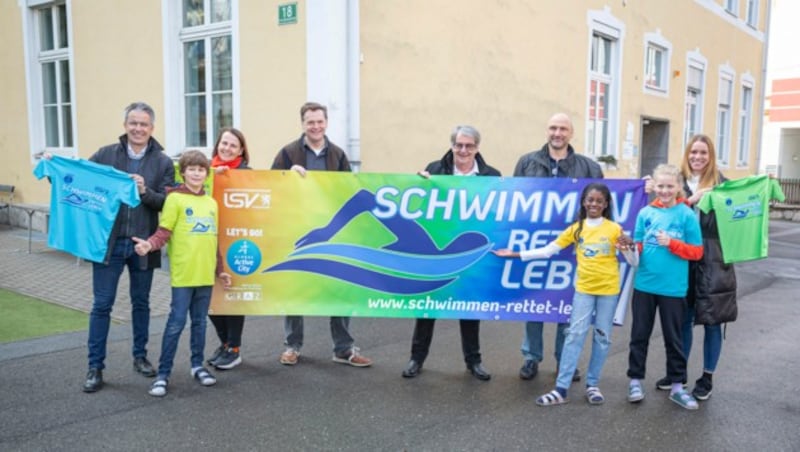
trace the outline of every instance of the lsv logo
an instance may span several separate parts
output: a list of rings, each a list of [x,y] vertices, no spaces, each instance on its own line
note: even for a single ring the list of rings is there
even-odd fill
[[[259,189],[225,189],[223,200],[225,207],[233,209],[269,209],[271,202],[271,190]]]

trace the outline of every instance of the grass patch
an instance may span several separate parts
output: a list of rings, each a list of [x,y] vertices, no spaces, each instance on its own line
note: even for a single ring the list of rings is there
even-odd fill
[[[26,339],[82,330],[88,328],[88,314],[77,311],[4,289],[0,289],[0,339],[0,343],[12,342]]]

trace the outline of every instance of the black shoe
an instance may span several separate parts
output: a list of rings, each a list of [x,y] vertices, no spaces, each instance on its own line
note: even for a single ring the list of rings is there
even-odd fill
[[[408,363],[405,369],[403,370],[402,375],[405,378],[413,378],[417,376],[421,370],[422,366],[422,363],[415,360],[411,359]]]
[[[656,389],[664,391],[670,391],[672,386],[672,382],[671,382],[670,378],[665,376],[657,381],[656,384]],[[681,382],[683,383],[684,389],[687,385],[686,381]]]
[[[577,382],[581,380],[582,376],[579,368],[576,368],[574,372],[572,380],[573,382]]]
[[[83,392],[90,393],[96,392],[101,389],[103,385],[102,370],[98,369],[90,369],[87,374],[86,379],[84,383],[82,388]]]
[[[133,369],[137,372],[147,377],[156,377],[156,371],[150,362],[144,357],[134,358]]]
[[[471,372],[473,376],[480,380],[486,381],[491,379],[491,376],[487,370],[483,367],[481,363],[476,363],[472,364],[468,364],[467,369]]]
[[[533,378],[537,375],[538,371],[538,362],[531,360],[525,360],[522,367],[520,369],[519,373],[519,377],[524,380],[529,380]]]
[[[696,380],[694,390],[693,388],[692,395],[698,400],[705,401],[711,396],[712,390],[712,381],[709,374],[704,374],[700,379]]]
[[[222,344],[218,347],[217,347],[210,357],[209,357],[207,361],[206,361],[208,364],[213,366],[223,353],[227,350],[227,346],[224,344]]]

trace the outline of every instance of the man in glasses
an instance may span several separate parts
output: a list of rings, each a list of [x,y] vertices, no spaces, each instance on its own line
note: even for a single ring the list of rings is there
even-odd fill
[[[569,116],[563,113],[557,113],[548,120],[546,132],[547,142],[540,150],[533,151],[522,156],[516,165],[513,176],[518,177],[551,177],[590,178],[599,179],[604,177],[601,168],[598,163],[587,157],[576,153],[574,149],[569,143],[573,135],[574,129]],[[538,372],[538,364],[543,360],[543,322],[526,322],[525,333],[521,348],[524,361],[519,373],[520,378],[527,380],[534,378]],[[560,362],[561,352],[565,338],[565,331],[568,325],[564,323],[557,326],[555,345],[555,359]],[[581,377],[577,368],[572,380],[579,381]]]

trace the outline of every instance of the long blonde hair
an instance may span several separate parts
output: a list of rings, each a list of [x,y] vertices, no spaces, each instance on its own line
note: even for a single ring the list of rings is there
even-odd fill
[[[708,157],[709,161],[705,168],[703,169],[699,179],[698,188],[714,187],[720,183],[719,173],[717,167],[717,160],[715,147],[710,137],[703,134],[698,134],[691,137],[687,144],[681,163],[681,170],[683,177],[687,179],[691,178],[693,174],[689,162],[689,158],[692,146],[696,142],[702,142],[706,144],[708,148]]]
[[[654,169],[652,177],[655,179],[659,176],[669,176],[674,177],[676,181],[678,186],[678,190],[676,194],[676,199],[684,198],[685,194],[683,190],[684,183],[684,179],[681,170],[676,166],[672,164],[660,164]]]

